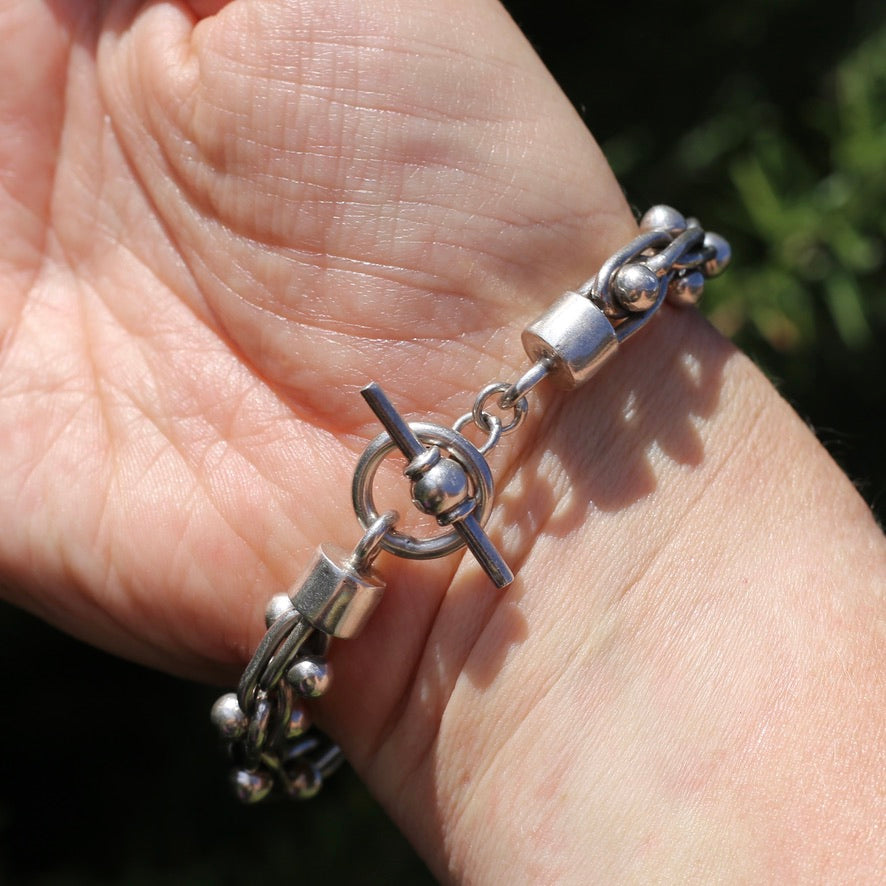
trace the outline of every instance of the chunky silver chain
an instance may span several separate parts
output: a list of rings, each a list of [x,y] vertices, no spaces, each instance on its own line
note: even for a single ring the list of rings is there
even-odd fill
[[[311,726],[306,701],[324,695],[332,680],[327,655],[332,637],[351,638],[359,633],[384,593],[385,583],[372,566],[381,549],[408,559],[430,559],[449,555],[466,546],[499,589],[509,586],[514,575],[483,529],[494,497],[494,481],[486,457],[502,438],[520,429],[529,410],[528,394],[546,378],[565,390],[583,385],[624,341],[645,325],[666,301],[679,306],[696,305],[707,279],[723,271],[731,258],[728,242],[668,206],[655,206],[641,218],[639,236],[610,257],[591,280],[562,297],[522,332],[522,343],[532,365],[516,380],[491,382],[478,393],[471,408],[449,427],[426,422],[407,422],[375,382],[360,392],[385,429],[370,443],[356,465],[352,487],[353,507],[364,534],[350,553],[331,546],[320,546],[306,572],[288,593],[273,596],[266,610],[267,631],[242,677],[237,691],[218,698],[211,714],[234,764],[233,783],[240,800],[257,803],[275,791],[298,800],[313,797],[342,760],[339,749]],[[443,532],[419,539],[397,529],[398,513],[377,511],[372,484],[381,461],[397,450],[406,460],[405,474],[417,510],[434,517]],[[462,434],[470,424],[484,439],[477,447]]]

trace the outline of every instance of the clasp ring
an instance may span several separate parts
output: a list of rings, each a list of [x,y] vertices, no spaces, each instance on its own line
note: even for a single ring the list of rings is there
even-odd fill
[[[465,470],[472,487],[471,497],[475,500],[474,514],[481,525],[486,522],[494,491],[492,474],[484,457],[472,443],[453,429],[427,422],[412,422],[409,427],[421,443],[427,446],[439,446]],[[357,464],[352,485],[352,501],[359,522],[366,530],[378,520],[380,515],[376,507],[372,490],[372,484],[378,468],[387,455],[398,448],[388,432],[383,432],[370,443]],[[387,530],[379,543],[381,548],[395,555],[409,559],[434,559],[453,553],[466,545],[463,537],[453,529],[429,538],[418,538],[392,529]]]

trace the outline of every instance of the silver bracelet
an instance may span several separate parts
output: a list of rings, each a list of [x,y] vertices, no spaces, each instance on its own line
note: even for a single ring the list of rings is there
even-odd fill
[[[332,679],[327,657],[332,637],[351,638],[358,634],[381,599],[386,584],[372,566],[381,550],[409,559],[431,559],[449,555],[467,546],[497,588],[508,587],[514,575],[483,529],[494,495],[493,477],[485,456],[502,440],[520,427],[528,411],[527,395],[547,376],[559,387],[572,390],[587,381],[623,342],[647,323],[665,301],[682,307],[696,304],[706,279],[722,272],[732,255],[728,242],[668,206],[655,206],[640,219],[640,235],[609,258],[591,280],[564,295],[522,332],[522,344],[533,365],[515,382],[493,382],[480,390],[471,409],[448,427],[426,422],[406,422],[379,386],[371,382],[361,393],[385,429],[370,443],[357,463],[352,484],[353,507],[364,533],[351,553],[329,546],[320,546],[309,568],[289,592],[272,597],[266,611],[267,631],[234,692],[218,698],[210,714],[234,761],[233,784],[240,800],[256,803],[275,791],[296,799],[312,798],[343,759],[338,747],[312,727],[304,701],[325,694]],[[424,514],[432,515],[445,532],[428,538],[417,538],[395,529],[399,516],[395,510],[379,513],[374,502],[373,481],[380,463],[396,449],[404,455],[413,504]],[[471,423],[485,439],[478,448],[461,433]],[[494,404],[507,420],[486,409]]]

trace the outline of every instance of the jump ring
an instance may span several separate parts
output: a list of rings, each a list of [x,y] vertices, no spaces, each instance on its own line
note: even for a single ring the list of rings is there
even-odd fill
[[[350,559],[352,564],[356,571],[363,572],[369,568],[381,549],[383,540],[399,519],[399,514],[396,510],[392,509],[385,512],[373,521],[355,547]]]
[[[478,447],[480,453],[485,456],[489,452],[497,445],[501,438],[502,434],[502,422],[495,416],[488,413],[484,413],[488,423],[488,427],[479,428],[487,435],[487,439],[482,445]],[[467,424],[473,422],[473,414],[470,412],[459,417],[453,425],[453,430],[460,433]]]
[[[496,382],[488,385],[481,390],[476,399],[472,411],[472,416],[475,423],[482,429],[492,433],[488,422],[489,414],[485,412],[486,403],[494,394],[504,394],[511,390],[511,385],[506,382]],[[528,402],[525,397],[521,397],[509,407],[513,413],[512,421],[501,426],[501,434],[506,435],[517,429],[524,419],[528,410]]]

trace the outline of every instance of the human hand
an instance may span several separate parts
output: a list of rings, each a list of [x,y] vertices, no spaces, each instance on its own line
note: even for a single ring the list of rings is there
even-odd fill
[[[632,224],[602,159],[541,66],[497,5],[424,8],[334,3],[104,4],[73,3],[6,5],[4,117],[6,188],[2,389],[4,457],[2,558],[14,600],[89,641],[164,668],[216,676],[220,663],[241,661],[258,639],[265,600],[291,580],[308,550],[324,537],[349,542],[355,530],[346,485],[363,438],[378,431],[356,391],[371,378],[380,380],[403,410],[463,410],[477,379],[497,378],[521,362],[516,334],[501,334],[592,267]]]
[[[233,677],[261,636],[264,602],[294,579],[317,542],[355,539],[347,489],[356,454],[377,430],[355,390],[375,377],[406,414],[453,419],[487,380],[512,378],[524,362],[517,341],[521,326],[633,234],[631,217],[598,150],[516,30],[495,4],[234,3],[206,4],[6,6],[5,106],[4,299],[2,563],[11,598],[76,634],[128,656],[183,673]],[[489,524],[520,576],[506,596],[492,591],[473,565],[382,563],[391,587],[363,637],[335,648],[336,686],[317,713],[439,874],[467,880],[608,880],[702,869],[715,876],[822,869],[841,854],[862,865],[875,857],[882,833],[859,837],[882,777],[882,644],[873,632],[883,544],[848,486],[762,379],[691,316],[671,314],[569,404],[555,397],[520,444],[497,455],[502,505]],[[839,573],[837,553],[853,562],[852,582]],[[834,756],[823,752],[845,734],[854,738]],[[839,779],[860,787],[841,797]]]

